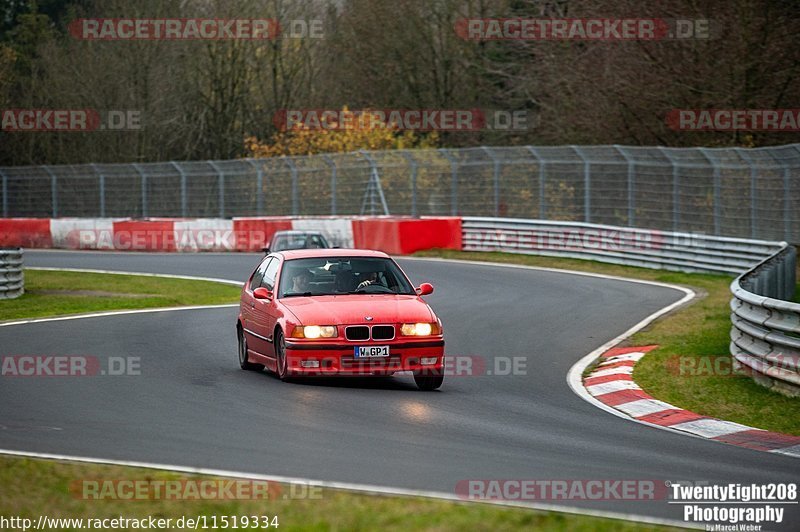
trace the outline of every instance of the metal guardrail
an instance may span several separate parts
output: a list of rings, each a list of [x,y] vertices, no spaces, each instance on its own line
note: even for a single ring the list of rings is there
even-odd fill
[[[789,301],[794,295],[796,284],[796,249],[784,243],[782,249],[732,281],[731,319],[732,323],[730,352],[742,369],[746,370],[758,383],[784,394],[800,397],[800,304]]]
[[[731,318],[732,322],[730,351],[735,360],[756,382],[786,395],[800,396],[800,304],[789,301],[794,295],[796,284],[796,249],[786,243],[718,237],[686,233],[666,232],[604,225],[536,220],[465,217],[462,221],[462,238],[464,251],[496,251],[595,260],[600,262],[678,271],[731,274],[738,275],[731,285]]]
[[[24,293],[23,249],[17,248],[15,249],[0,249],[0,299],[11,299],[19,297]]]
[[[496,218],[462,217],[463,250],[468,251],[500,251],[593,260],[622,265],[701,273],[738,274],[757,265],[765,258],[782,249],[782,243],[711,236],[700,234],[670,232],[575,222],[560,222],[537,220]]]
[[[419,216],[457,215],[547,219],[705,234],[800,243],[800,144],[755,148],[674,148],[631,146],[514,146],[372,151],[258,159],[0,167],[0,211],[3,217],[203,217],[389,214]]]

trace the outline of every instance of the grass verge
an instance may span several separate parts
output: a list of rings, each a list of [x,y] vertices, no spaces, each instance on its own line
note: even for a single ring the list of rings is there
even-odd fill
[[[658,320],[632,337],[626,344],[633,345],[659,344],[659,348],[651,352],[636,365],[634,377],[638,384],[654,397],[694,412],[759,428],[800,436],[800,416],[786,414],[800,411],[800,398],[789,398],[770,391],[758,385],[750,378],[731,371],[731,358],[729,354],[730,314],[729,306],[731,277],[721,275],[689,274],[607,264],[591,261],[490,252],[464,252],[437,250],[417,253],[417,256],[518,264],[589,272],[682,285],[694,289],[700,297],[691,304]]]
[[[212,282],[144,276],[36,270],[25,270],[25,294],[19,298],[0,301],[0,321],[94,312],[194,305],[206,305],[236,303],[239,298],[240,289],[235,286]]]
[[[146,481],[153,487],[159,481],[187,481],[196,486],[203,480],[216,479],[211,477],[138,468],[11,457],[0,457],[0,483],[3,487],[0,499],[0,515],[30,518],[35,524],[40,515],[59,518],[93,519],[158,517],[172,519],[173,526],[180,517],[206,516],[208,524],[213,517],[232,516],[278,516],[278,530],[499,530],[540,529],[564,531],[670,530],[666,527],[648,526],[624,521],[475,503],[462,503],[423,498],[361,494],[347,491],[282,485],[277,489],[270,487],[268,500],[179,500],[160,498],[125,500],[110,498],[111,491],[98,490],[106,496],[98,500],[83,497],[82,480],[113,481]],[[79,528],[61,525],[60,530],[79,530]],[[112,493],[124,494],[129,492],[119,488]]]
[[[155,499],[129,501],[114,499],[86,500],[72,483],[81,479],[162,481],[213,478],[172,472],[127,467],[0,456],[0,516],[28,518],[35,524],[40,515],[56,518],[100,519],[157,517],[173,518],[206,516],[209,523],[214,516],[278,516],[279,530],[461,530],[465,529],[494,530],[538,529],[571,531],[664,530],[668,529],[615,520],[474,503],[460,503],[413,497],[383,496],[328,489],[321,490],[315,498],[282,498],[287,494],[308,494],[307,490],[282,486],[278,496],[270,500],[177,500]],[[230,303],[238,301],[239,288],[218,283],[146,276],[26,270],[26,295],[14,300],[0,301],[0,320],[8,320],[115,310]],[[62,523],[49,529],[82,530],[79,526]],[[119,531],[137,528],[116,527]]]

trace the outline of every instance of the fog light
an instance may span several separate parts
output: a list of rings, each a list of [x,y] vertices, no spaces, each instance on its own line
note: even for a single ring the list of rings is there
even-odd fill
[[[420,361],[421,365],[433,365],[437,363],[438,357],[421,357]]]
[[[319,368],[320,364],[318,360],[301,360],[300,362],[300,366],[304,368]]]

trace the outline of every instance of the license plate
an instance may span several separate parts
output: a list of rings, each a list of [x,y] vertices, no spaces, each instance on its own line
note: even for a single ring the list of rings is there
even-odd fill
[[[354,354],[355,358],[371,358],[390,357],[389,346],[355,346],[354,350]]]

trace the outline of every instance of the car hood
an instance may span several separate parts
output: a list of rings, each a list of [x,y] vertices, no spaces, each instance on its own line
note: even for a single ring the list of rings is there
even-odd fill
[[[280,300],[287,309],[296,316],[301,324],[332,325],[375,323],[429,322],[434,319],[433,313],[425,302],[413,295],[361,294],[284,298]],[[374,320],[368,322],[365,316],[371,316]]]

